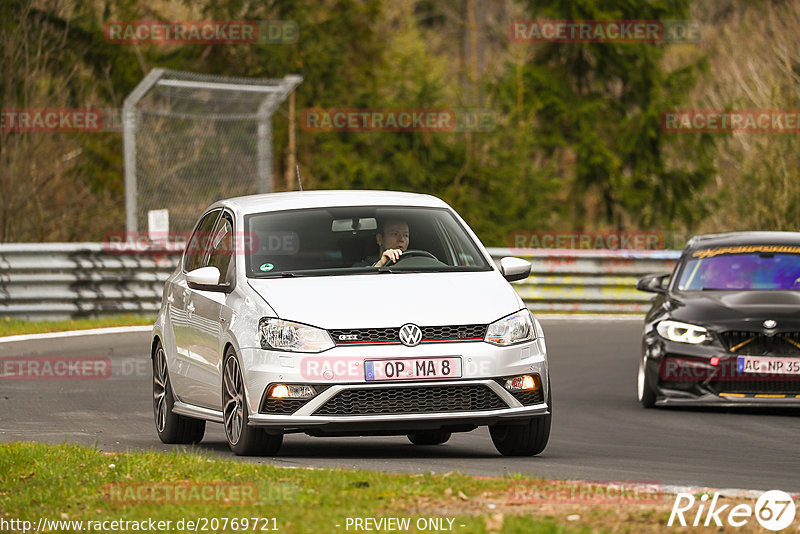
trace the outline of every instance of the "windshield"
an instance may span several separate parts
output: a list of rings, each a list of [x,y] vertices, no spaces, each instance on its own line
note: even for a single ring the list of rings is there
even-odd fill
[[[678,286],[678,290],[800,290],[800,254],[787,254],[755,253],[753,254],[726,254],[702,258],[693,258],[687,261],[682,271]]]
[[[337,207],[333,208],[316,208],[257,214],[245,217],[246,232],[253,244],[245,252],[248,277],[307,276],[372,273],[463,271],[492,270],[464,229],[448,210],[436,208],[394,207]],[[403,253],[398,261],[379,267],[372,266],[380,259],[383,246],[402,249]]]

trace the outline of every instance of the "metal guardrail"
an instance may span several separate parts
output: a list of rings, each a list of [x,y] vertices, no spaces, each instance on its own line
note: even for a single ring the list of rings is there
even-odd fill
[[[516,256],[532,262],[532,274],[525,280],[514,283],[515,288],[531,310],[553,312],[630,313],[645,313],[649,308],[653,295],[636,290],[635,285],[638,278],[647,274],[671,272],[681,252],[670,250],[644,251],[523,249],[488,249],[493,257]]]
[[[160,305],[164,281],[177,265],[180,257],[176,254],[113,254],[101,243],[40,243],[34,244],[0,244],[0,316],[33,320],[62,319],[127,314],[155,315]]]
[[[101,243],[36,243],[32,244],[0,244],[0,316],[32,320],[61,319],[126,314],[155,315],[160,305],[164,281],[179,263],[180,255],[162,250],[133,254],[114,253]],[[679,251],[620,251],[529,249],[522,250],[494,248],[488,250],[496,260],[504,256],[517,256],[530,261],[533,265],[531,277],[513,285],[533,311],[616,313],[642,313],[648,308],[651,295],[634,290],[637,278],[645,274],[670,271],[679,255]]]

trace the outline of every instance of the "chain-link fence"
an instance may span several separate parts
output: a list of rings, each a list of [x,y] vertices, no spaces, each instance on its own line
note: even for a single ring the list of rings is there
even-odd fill
[[[169,209],[170,232],[188,232],[205,206],[218,199],[261,192],[268,192],[273,190],[272,115],[277,107],[302,80],[298,75],[275,79],[235,78],[153,69],[126,99],[123,111],[123,128],[125,148],[126,230],[130,232],[147,230],[148,211],[158,209]]]

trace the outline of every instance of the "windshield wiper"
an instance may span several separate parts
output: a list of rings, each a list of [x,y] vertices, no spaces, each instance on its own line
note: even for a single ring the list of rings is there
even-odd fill
[[[260,279],[276,278],[283,277],[295,277],[302,276],[294,272],[288,271],[283,272],[274,273],[266,274],[261,274],[253,276],[251,278]]]

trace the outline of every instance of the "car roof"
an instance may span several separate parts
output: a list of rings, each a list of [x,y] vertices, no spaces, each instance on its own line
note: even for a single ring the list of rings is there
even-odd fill
[[[800,232],[756,231],[750,231],[746,232],[732,232],[726,233],[698,235],[691,238],[687,244],[685,250],[694,250],[704,248],[724,246],[773,245],[800,245]]]
[[[251,213],[320,207],[359,206],[406,206],[448,208],[448,204],[436,197],[425,194],[391,191],[367,190],[315,190],[306,191],[271,193],[243,196],[218,201],[211,207],[228,207],[244,215]]]

